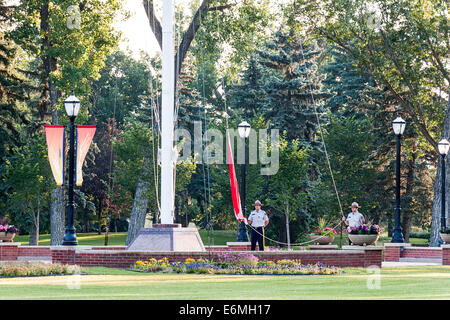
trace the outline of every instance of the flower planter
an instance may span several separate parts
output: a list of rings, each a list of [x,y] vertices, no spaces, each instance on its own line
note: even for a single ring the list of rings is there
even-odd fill
[[[0,232],[0,240],[2,240],[4,242],[11,242],[14,237],[15,237],[16,233],[12,233]]]
[[[348,234],[348,236],[351,242],[352,242],[351,245],[361,245],[365,246],[366,245],[370,245],[375,244],[379,237],[379,235],[377,234],[362,235],[354,234]]]
[[[334,237],[323,236],[321,235],[316,235],[310,234],[310,237],[312,241],[316,244],[323,245],[327,245],[331,243],[334,239]]]
[[[444,243],[446,244],[450,244],[450,234],[440,233],[440,236]]]

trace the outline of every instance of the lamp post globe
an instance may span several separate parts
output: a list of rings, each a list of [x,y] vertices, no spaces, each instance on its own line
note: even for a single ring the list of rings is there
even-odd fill
[[[78,114],[80,107],[81,101],[72,93],[64,102],[65,109],[68,116],[71,117],[76,117]]]
[[[74,221],[75,208],[74,201],[74,184],[75,162],[75,126],[74,122],[80,108],[80,100],[72,93],[64,102],[65,108],[70,120],[70,135],[69,142],[70,146],[69,155],[69,166],[68,189],[67,215],[66,228],[64,237],[63,241],[63,245],[68,246],[74,246],[78,244],[75,232]]]
[[[404,121],[401,117],[402,116],[398,116],[392,123],[393,130],[395,134],[395,135],[399,136],[403,135],[406,125],[405,119]]]
[[[242,183],[241,191],[242,195],[242,207],[243,215],[246,216],[246,196],[245,198],[246,192],[246,158],[245,154],[246,144],[246,140],[250,134],[251,126],[245,120],[238,125],[238,132],[239,136],[243,139],[243,156],[244,162],[242,165],[241,175]],[[237,242],[248,242],[248,238],[246,229],[245,225],[243,221],[241,221],[239,227],[238,237]]]
[[[400,220],[401,213],[400,200],[400,168],[401,146],[401,137],[403,134],[406,126],[406,122],[399,115],[392,123],[392,127],[395,135],[397,136],[396,159],[396,198],[395,217],[394,230],[393,235],[391,241],[393,243],[402,243],[404,242]]]
[[[438,149],[440,154],[446,156],[448,153],[450,146],[450,144],[448,140],[446,139],[442,139],[442,140],[438,142]]]
[[[242,121],[238,126],[238,132],[240,137],[244,139],[249,137],[250,132],[251,128],[250,124],[246,121]]]
[[[446,172],[445,159],[449,151],[450,145],[449,141],[445,138],[438,142],[438,150],[441,156],[441,211],[441,228],[446,228],[446,215],[445,217],[446,209],[446,196],[445,198],[446,192]]]

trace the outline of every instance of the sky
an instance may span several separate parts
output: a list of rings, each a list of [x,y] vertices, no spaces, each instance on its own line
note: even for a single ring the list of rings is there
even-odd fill
[[[128,10],[131,16],[128,20],[116,23],[115,28],[123,33],[123,38],[120,44],[120,49],[124,50],[129,47],[135,57],[139,57],[139,51],[142,50],[146,51],[150,56],[154,56],[156,53],[161,52],[157,41],[152,32],[141,0],[123,0],[124,5],[124,9]],[[162,20],[162,0],[160,0],[155,2],[155,12],[160,21]],[[190,0],[174,0],[174,5],[178,6],[182,5],[185,9],[183,10],[189,10],[188,7]]]
[[[124,8],[130,12],[131,17],[125,21],[116,23],[115,28],[123,33],[122,40],[120,44],[120,49],[124,50],[128,48],[132,51],[134,57],[138,57],[140,50],[143,50],[153,56],[158,52],[160,52],[159,46],[149,25],[144,8],[140,0],[124,0]]]

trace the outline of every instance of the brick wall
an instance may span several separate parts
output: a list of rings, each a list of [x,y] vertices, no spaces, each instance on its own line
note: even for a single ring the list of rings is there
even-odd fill
[[[400,258],[406,258],[429,259],[443,259],[443,251],[442,247],[413,247],[408,243],[384,243],[384,261],[400,261]]]
[[[69,264],[75,264],[83,266],[100,266],[122,268],[126,268],[132,265],[138,260],[147,260],[152,258],[159,259],[167,257],[170,262],[183,261],[188,258],[205,258],[210,259],[225,251],[248,252],[249,243],[231,243],[227,246],[216,246],[208,248],[206,252],[146,252],[126,251],[124,246],[99,247],[83,246],[70,247],[64,246],[27,246],[21,247],[19,243],[10,242],[12,243],[0,243],[0,260],[18,260],[18,257],[51,257],[52,261],[56,263]],[[256,251],[250,252],[262,260],[270,260],[275,261],[285,259],[299,259],[305,264],[309,264],[322,263],[329,266],[346,267],[366,267],[372,265],[376,265],[381,267],[383,247],[370,246],[366,247],[348,246],[340,250],[334,250],[325,248],[313,250],[273,251]]]
[[[308,246],[309,250],[337,250],[338,248],[338,246],[336,245],[310,245]]]
[[[385,243],[384,246],[384,261],[393,262],[398,262],[405,248],[409,247],[412,245],[409,243]]]
[[[31,256],[29,257],[38,256],[51,256],[51,251],[49,246],[19,246],[18,249],[18,256]]]
[[[445,265],[450,265],[450,244],[444,244],[446,245],[441,245],[442,251],[442,264]]]
[[[70,250],[63,247],[54,247],[52,250],[52,261],[59,263],[76,264],[82,266],[99,266],[121,268],[126,268],[132,266],[137,260],[148,260],[152,258],[159,259],[166,257],[171,262],[184,261],[188,258],[205,258],[210,259],[220,252],[139,252],[132,251],[92,250],[79,248],[74,250]],[[282,251],[265,251],[261,252],[257,251],[251,252],[261,260],[270,260],[275,261],[285,259],[299,259],[305,264],[311,264],[320,263],[331,266],[344,267],[366,267],[370,265],[376,265],[381,267],[382,253],[382,247],[367,249],[362,248],[347,250]]]
[[[364,267],[375,266],[381,267],[381,263],[383,259],[383,250],[379,250],[375,248],[374,248],[369,247],[364,250],[365,255],[364,260]]]
[[[124,246],[103,246],[101,247],[92,247],[89,249],[94,250],[115,250],[119,251],[124,250],[128,247]]]
[[[76,264],[75,255],[75,253],[76,249],[68,247],[58,246],[54,246],[56,247],[51,247],[51,252],[52,262],[55,263],[55,262],[63,264],[68,264],[72,265]]]
[[[18,248],[20,245],[20,243],[12,242],[4,242],[0,243],[0,261],[13,261],[17,260],[18,254]]]
[[[402,257],[407,258],[422,258],[437,259],[441,259],[442,257],[442,248],[440,247],[407,247],[403,252]]]

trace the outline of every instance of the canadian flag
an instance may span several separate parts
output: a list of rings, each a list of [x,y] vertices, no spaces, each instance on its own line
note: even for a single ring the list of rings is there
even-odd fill
[[[241,202],[240,198],[238,185],[236,176],[235,171],[233,156],[231,146],[229,134],[227,131],[227,146],[228,150],[229,168],[231,191],[233,205],[235,216],[238,221],[244,221],[245,224],[248,224],[248,220],[243,214],[241,206]]]

